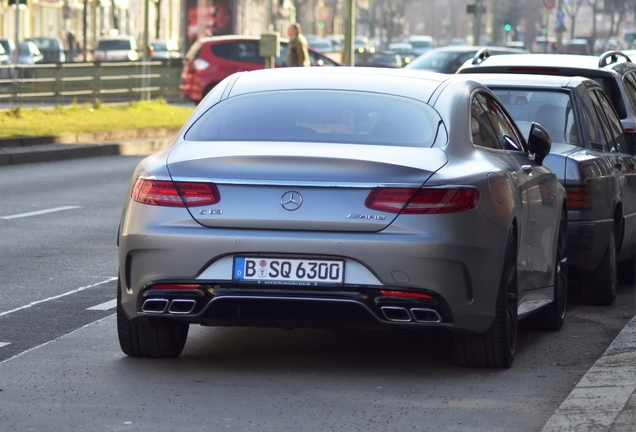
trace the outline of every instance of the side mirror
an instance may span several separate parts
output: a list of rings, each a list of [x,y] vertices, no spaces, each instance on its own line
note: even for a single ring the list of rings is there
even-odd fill
[[[551,139],[545,128],[538,123],[533,122],[530,129],[528,140],[529,152],[533,154],[537,163],[542,164],[544,159],[549,153],[551,149]]]

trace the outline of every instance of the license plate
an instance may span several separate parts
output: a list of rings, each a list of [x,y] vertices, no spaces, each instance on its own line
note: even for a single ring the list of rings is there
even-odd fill
[[[344,262],[340,260],[321,260],[251,257],[235,257],[233,276],[235,280],[275,284],[295,284],[304,285],[327,284],[342,284],[344,279]]]

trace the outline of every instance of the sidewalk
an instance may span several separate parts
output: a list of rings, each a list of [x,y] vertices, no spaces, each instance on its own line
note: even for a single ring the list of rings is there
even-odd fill
[[[53,161],[88,157],[118,155],[145,155],[160,150],[171,143],[179,131],[179,128],[160,128],[152,129],[74,134],[52,137],[54,136],[28,138],[0,139],[0,166]]]
[[[542,432],[636,432],[636,315],[624,328],[602,356],[582,378],[567,398],[554,413],[543,428]],[[171,143],[180,129],[156,129],[68,135],[57,137],[46,137],[0,140],[0,167],[9,165],[111,155],[146,155],[163,148]]]
[[[546,424],[542,432],[632,432],[636,430],[636,318],[635,316],[619,334],[603,355],[582,378],[567,398],[555,412]]]

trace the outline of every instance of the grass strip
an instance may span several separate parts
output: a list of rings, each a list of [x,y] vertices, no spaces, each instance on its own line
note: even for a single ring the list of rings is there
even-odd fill
[[[195,108],[170,105],[162,100],[148,101],[134,102],[123,105],[83,104],[85,105],[72,104],[68,106],[49,109],[33,108],[15,108],[0,113],[0,138],[8,138],[46,136],[57,136],[66,134],[154,128],[167,127],[165,128],[181,127],[187,120]]]

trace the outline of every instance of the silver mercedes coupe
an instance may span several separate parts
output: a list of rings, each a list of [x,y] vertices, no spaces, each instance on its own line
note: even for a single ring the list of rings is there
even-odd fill
[[[213,326],[360,328],[371,326],[394,330],[440,329],[449,333],[450,355],[459,366],[509,368],[515,356],[518,320],[526,318],[541,329],[559,330],[565,320],[567,289],[567,207],[564,189],[543,162],[551,147],[549,136],[539,124],[533,126],[526,141],[495,95],[483,85],[466,77],[413,71],[345,67],[341,68],[292,68],[239,73],[226,78],[200,103],[171,146],[142,160],[134,173],[122,215],[119,233],[118,336],[123,353],[137,357],[177,357],[183,352],[190,324]]]

